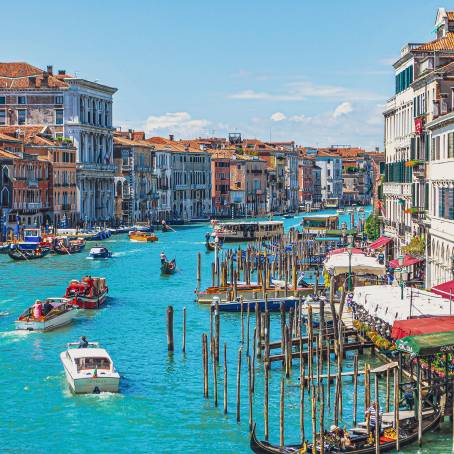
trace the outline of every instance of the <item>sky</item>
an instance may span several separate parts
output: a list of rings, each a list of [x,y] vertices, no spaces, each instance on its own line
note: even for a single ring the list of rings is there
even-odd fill
[[[14,1],[1,6],[3,19],[0,46],[0,61],[24,61],[42,68],[51,65],[72,74],[118,88],[114,98],[114,125],[146,131],[149,136],[174,134],[178,138],[217,136],[226,137],[229,132],[240,132],[243,137],[277,141],[294,140],[297,144],[310,146],[355,145],[368,149],[383,148],[383,128],[382,111],[387,99],[393,95],[394,79],[392,64],[406,43],[432,41],[436,11],[439,6],[454,6],[431,0],[384,0],[377,2],[366,0],[133,0],[125,1],[79,0],[75,2],[22,0],[19,14]]]

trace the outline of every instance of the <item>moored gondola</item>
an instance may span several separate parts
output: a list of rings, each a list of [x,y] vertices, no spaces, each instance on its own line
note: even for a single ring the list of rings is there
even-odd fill
[[[79,239],[77,240],[72,240],[64,241],[64,240],[57,242],[54,248],[54,253],[62,255],[69,255],[80,252],[85,248],[86,243],[84,239]]]
[[[336,453],[365,454],[372,454],[376,452],[376,448],[372,437],[369,437],[365,429],[355,429],[349,430],[349,436],[352,443],[350,447],[341,448],[340,443],[331,439],[326,433],[325,440],[325,452]],[[280,447],[267,442],[258,440],[256,433],[255,424],[250,439],[250,447],[255,453],[264,454],[286,454],[312,452],[312,444],[293,444]],[[415,442],[418,438],[418,424],[414,411],[400,411],[399,424],[399,443],[400,447],[406,446]],[[440,423],[441,419],[441,413],[440,408],[423,410],[422,433],[436,429]],[[384,430],[384,434],[380,436],[380,452],[388,452],[396,450],[396,438],[390,423],[389,428]],[[385,424],[387,416],[390,422],[393,418],[393,413],[383,414],[383,421]],[[320,446],[316,445],[316,452],[320,452]]]

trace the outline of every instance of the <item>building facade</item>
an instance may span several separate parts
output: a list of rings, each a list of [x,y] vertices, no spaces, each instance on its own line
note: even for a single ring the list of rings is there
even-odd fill
[[[319,152],[316,157],[316,164],[321,170],[321,200],[323,204],[329,199],[337,199],[339,203],[342,201],[343,192],[342,175],[342,158],[329,155],[323,155]]]

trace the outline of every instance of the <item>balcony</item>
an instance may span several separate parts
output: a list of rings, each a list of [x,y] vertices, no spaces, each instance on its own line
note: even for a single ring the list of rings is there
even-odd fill
[[[426,170],[426,163],[424,162],[419,162],[413,166],[413,175],[418,179],[425,179],[426,173],[425,168]]]
[[[38,180],[36,179],[27,179],[27,184],[29,188],[38,188]]]
[[[90,162],[90,163],[86,162],[88,163],[76,163],[76,166],[77,170],[84,171],[108,172],[112,172],[112,173],[116,171],[116,165],[112,164],[106,164]]]

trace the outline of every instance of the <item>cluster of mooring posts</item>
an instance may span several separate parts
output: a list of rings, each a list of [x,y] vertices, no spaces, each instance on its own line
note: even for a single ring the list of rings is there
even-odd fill
[[[381,355],[372,342],[353,327],[353,314],[350,308],[345,308],[345,290],[335,299],[335,279],[331,278],[328,295],[324,295],[326,286],[320,284],[318,267],[312,271],[315,278],[314,286],[298,285],[298,276],[312,267],[311,257],[325,252],[316,249],[306,236],[291,229],[287,234],[266,242],[249,244],[245,250],[240,247],[219,251],[216,245],[212,268],[212,285],[205,294],[211,296],[210,324],[201,338],[203,397],[211,400],[217,408],[222,398],[223,414],[234,413],[238,424],[246,415],[251,436],[251,448],[257,452],[335,452],[340,451],[369,453],[401,449],[402,445],[417,442],[422,445],[423,433],[439,425],[440,415],[435,404],[443,390],[438,381],[423,374],[418,361],[406,360],[402,354],[392,358]],[[286,386],[299,387],[299,439],[292,433],[291,446],[286,444]],[[238,312],[238,338],[229,340],[234,344],[239,343],[236,364],[227,364],[228,339],[222,339],[221,316],[222,311]],[[270,441],[270,382],[274,375],[279,381],[279,440]],[[167,311],[168,350],[174,352],[173,309],[170,305]],[[374,368],[361,357],[367,349],[385,364]],[[358,406],[368,410],[374,406],[376,414],[384,413],[380,424],[371,424],[371,411],[358,414]],[[263,441],[258,440],[254,415],[263,411]],[[353,388],[347,398],[351,406],[351,416],[345,414],[344,383]],[[411,389],[415,409],[403,410],[402,403]],[[197,257],[197,295],[201,294],[201,253]],[[340,425],[347,420],[353,422],[347,437],[339,435]],[[186,347],[186,307],[183,311],[182,352]],[[263,409],[257,409],[254,405],[256,393],[263,393]],[[353,367],[345,367],[346,353],[354,351]],[[256,389],[256,374],[263,374],[263,389]],[[229,396],[228,384],[236,381],[235,397]],[[306,428],[305,414],[311,414],[311,426]],[[280,332],[280,339],[270,339],[270,332]],[[245,387],[248,398],[245,404],[241,398]],[[280,316],[271,317],[269,313],[278,311]],[[447,396],[448,383],[446,379],[444,391]],[[282,286],[277,286],[276,281],[282,281]],[[338,427],[333,432],[331,425]]]

